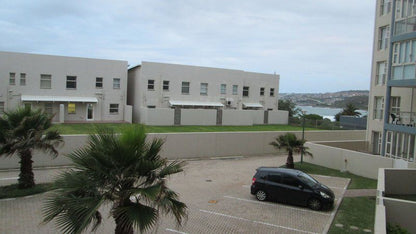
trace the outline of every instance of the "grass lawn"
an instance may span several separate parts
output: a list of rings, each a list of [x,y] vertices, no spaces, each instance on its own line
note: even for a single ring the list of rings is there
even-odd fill
[[[16,184],[5,186],[0,187],[0,199],[11,198],[18,197],[27,196],[35,194],[42,193],[49,191],[53,189],[53,187],[52,183],[44,183],[42,184],[36,184],[35,188],[23,189],[18,189],[18,185]]]
[[[301,131],[302,127],[293,126],[287,125],[265,125],[243,126],[149,126],[145,125],[146,132],[151,133],[159,133],[182,132],[208,132],[249,131]],[[106,127],[114,129],[116,132],[120,132],[124,128],[131,126],[131,124],[123,123],[101,123],[97,124],[83,123],[81,124],[57,124],[53,125],[52,129],[56,129],[62,134],[86,134],[93,133],[95,126]],[[305,128],[305,130],[319,130],[314,128]]]
[[[374,225],[375,207],[375,197],[344,197],[342,203],[340,207],[328,233],[331,234],[357,233],[365,233],[363,229],[373,230]],[[350,229],[350,226],[355,226],[359,228],[359,230]],[[335,226],[335,224],[342,224],[345,226],[341,228]]]
[[[351,180],[350,185],[349,183],[348,189],[376,189],[377,187],[377,180],[367,178],[355,175],[348,172],[341,172],[338,170],[336,170],[308,163],[303,162],[301,165],[299,161],[295,163],[295,168],[299,170],[303,171],[309,174],[316,174],[330,176],[346,178],[350,178]]]

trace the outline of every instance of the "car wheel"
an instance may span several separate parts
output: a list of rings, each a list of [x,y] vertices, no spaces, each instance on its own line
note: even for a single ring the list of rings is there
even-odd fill
[[[260,201],[265,201],[267,199],[267,195],[265,191],[261,190],[258,190],[256,193],[256,198]]]
[[[308,207],[313,210],[319,210],[321,209],[321,205],[322,205],[320,200],[315,198],[311,198],[313,199],[310,199],[308,203]]]

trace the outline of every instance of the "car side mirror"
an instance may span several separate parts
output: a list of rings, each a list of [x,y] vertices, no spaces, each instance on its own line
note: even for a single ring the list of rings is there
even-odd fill
[[[299,190],[300,189],[301,189],[305,188],[301,185],[298,185]]]

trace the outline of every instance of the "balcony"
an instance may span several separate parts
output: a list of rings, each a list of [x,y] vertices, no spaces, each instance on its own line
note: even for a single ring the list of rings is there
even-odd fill
[[[393,65],[392,68],[392,74],[391,78],[388,82],[387,85],[389,86],[402,87],[412,87],[416,86],[416,64],[414,63],[406,63],[408,64]]]
[[[397,113],[391,113],[389,117],[389,123],[397,125],[407,126],[411,127],[415,127],[416,119],[416,112],[401,112]]]

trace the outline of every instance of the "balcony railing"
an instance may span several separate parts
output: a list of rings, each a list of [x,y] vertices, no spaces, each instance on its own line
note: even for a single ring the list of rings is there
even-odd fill
[[[416,16],[413,16],[411,17],[396,21],[395,24],[394,36],[407,33],[414,32],[416,31]]]
[[[397,113],[390,113],[389,118],[389,123],[394,124],[412,127],[416,127],[416,112],[401,112]]]

